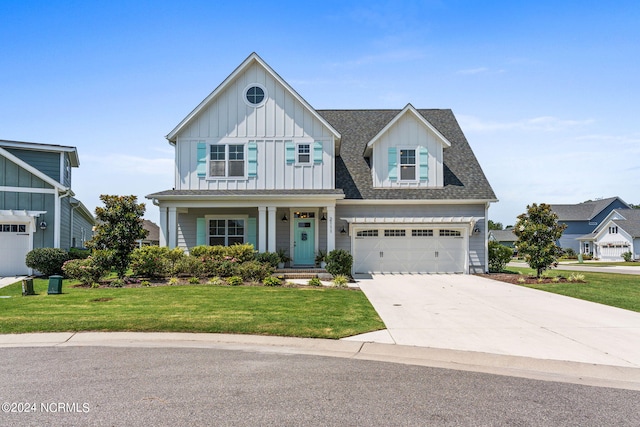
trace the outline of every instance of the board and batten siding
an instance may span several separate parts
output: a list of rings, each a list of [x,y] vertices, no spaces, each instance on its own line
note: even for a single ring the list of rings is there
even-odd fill
[[[335,144],[332,132],[286,88],[260,66],[254,64],[232,81],[176,138],[176,189],[213,190],[270,189],[334,189],[334,168]],[[226,178],[222,179],[208,179],[197,175],[198,157],[198,143],[207,143],[207,157],[209,153],[208,144],[248,144],[250,141],[257,144],[257,175],[241,179]],[[316,142],[322,143],[322,161],[303,166],[285,162],[285,147],[286,142],[311,144],[311,149]],[[267,98],[263,105],[255,108],[244,102],[244,92],[251,84],[258,84],[265,88]]]
[[[399,119],[397,123],[385,132],[373,145],[372,165],[373,187],[397,187],[401,188],[405,187],[420,188],[441,187],[444,185],[443,172],[443,146],[436,135],[411,115],[407,114]],[[416,181],[412,182],[400,181],[400,174],[399,153],[402,148],[416,149]],[[426,179],[419,179],[421,174],[420,167],[420,148],[426,148],[428,153],[428,169]],[[392,162],[396,164],[396,179],[390,178],[389,173],[389,166]],[[389,148],[395,148],[396,159],[389,159]]]
[[[348,233],[344,234],[339,233],[344,225],[345,230],[349,230],[349,224],[339,218],[360,217],[397,218],[434,217],[468,217],[485,218],[485,206],[481,204],[443,205],[402,205],[400,201],[398,205],[336,205],[336,249],[343,249],[351,252],[351,237]],[[469,246],[469,273],[485,273],[484,263],[486,249],[484,220],[479,220],[476,224],[480,231],[479,233],[469,236],[468,242]],[[426,227],[447,228],[447,225],[425,224]],[[452,228],[457,227],[453,223]]]

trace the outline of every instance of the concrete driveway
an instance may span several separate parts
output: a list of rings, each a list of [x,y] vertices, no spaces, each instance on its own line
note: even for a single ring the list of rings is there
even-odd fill
[[[358,283],[386,325],[389,331],[350,338],[354,340],[384,341],[390,339],[397,344],[498,354],[629,367],[640,367],[640,313],[615,308],[470,275],[375,275],[357,277]]]

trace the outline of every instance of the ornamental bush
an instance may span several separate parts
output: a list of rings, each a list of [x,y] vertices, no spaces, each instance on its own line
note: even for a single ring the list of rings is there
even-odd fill
[[[67,252],[58,248],[37,248],[27,253],[25,262],[28,267],[36,270],[47,276],[63,274],[62,267],[65,262],[69,260],[69,256]]]
[[[130,267],[134,276],[149,277],[164,277],[170,272],[170,263],[168,255],[170,251],[167,247],[151,246],[146,246],[133,250],[131,257],[131,262]]]
[[[513,253],[513,249],[506,246],[502,245],[495,241],[489,241],[488,245],[489,271],[492,272],[500,272],[504,270],[507,264],[511,259]]]
[[[239,265],[238,270],[239,275],[246,281],[253,282],[260,282],[265,278],[269,276],[274,272],[274,268],[270,264],[266,264],[255,261],[249,261]]]
[[[351,276],[351,271],[353,262],[353,258],[351,254],[345,250],[341,249],[336,249],[328,253],[326,257],[326,270],[334,276],[339,275],[343,275],[349,277]]]
[[[278,253],[276,252],[263,252],[255,255],[255,259],[259,262],[271,265],[273,268],[277,268],[278,264],[280,261],[280,257]]]
[[[63,264],[62,270],[67,277],[72,279],[79,280],[84,285],[90,286],[99,282],[102,277],[107,273],[107,269],[98,262],[91,256],[85,259],[75,259],[67,261]]]
[[[630,262],[632,261],[632,257],[633,255],[631,251],[628,251],[621,254],[621,255],[625,262]]]

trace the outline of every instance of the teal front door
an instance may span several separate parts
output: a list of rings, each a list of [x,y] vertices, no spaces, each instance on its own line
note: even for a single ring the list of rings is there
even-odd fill
[[[315,220],[311,218],[296,218],[294,222],[294,265],[314,265],[315,261]]]

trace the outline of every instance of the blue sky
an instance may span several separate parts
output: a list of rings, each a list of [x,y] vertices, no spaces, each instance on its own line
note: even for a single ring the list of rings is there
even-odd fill
[[[489,218],[507,225],[531,203],[575,203],[602,197],[619,196],[628,203],[640,203],[640,41],[640,5],[635,1],[488,1],[284,1],[280,2],[144,1],[56,1],[2,0],[0,4],[0,139],[77,146],[81,165],[74,172],[73,190],[91,211],[100,204],[99,194],[134,194],[148,205],[146,217],[157,222],[158,211],[144,196],[173,187],[173,150],[163,137],[238,66],[254,50],[316,109],[402,108],[409,102],[417,108],[452,108],[500,201],[490,207]]]

